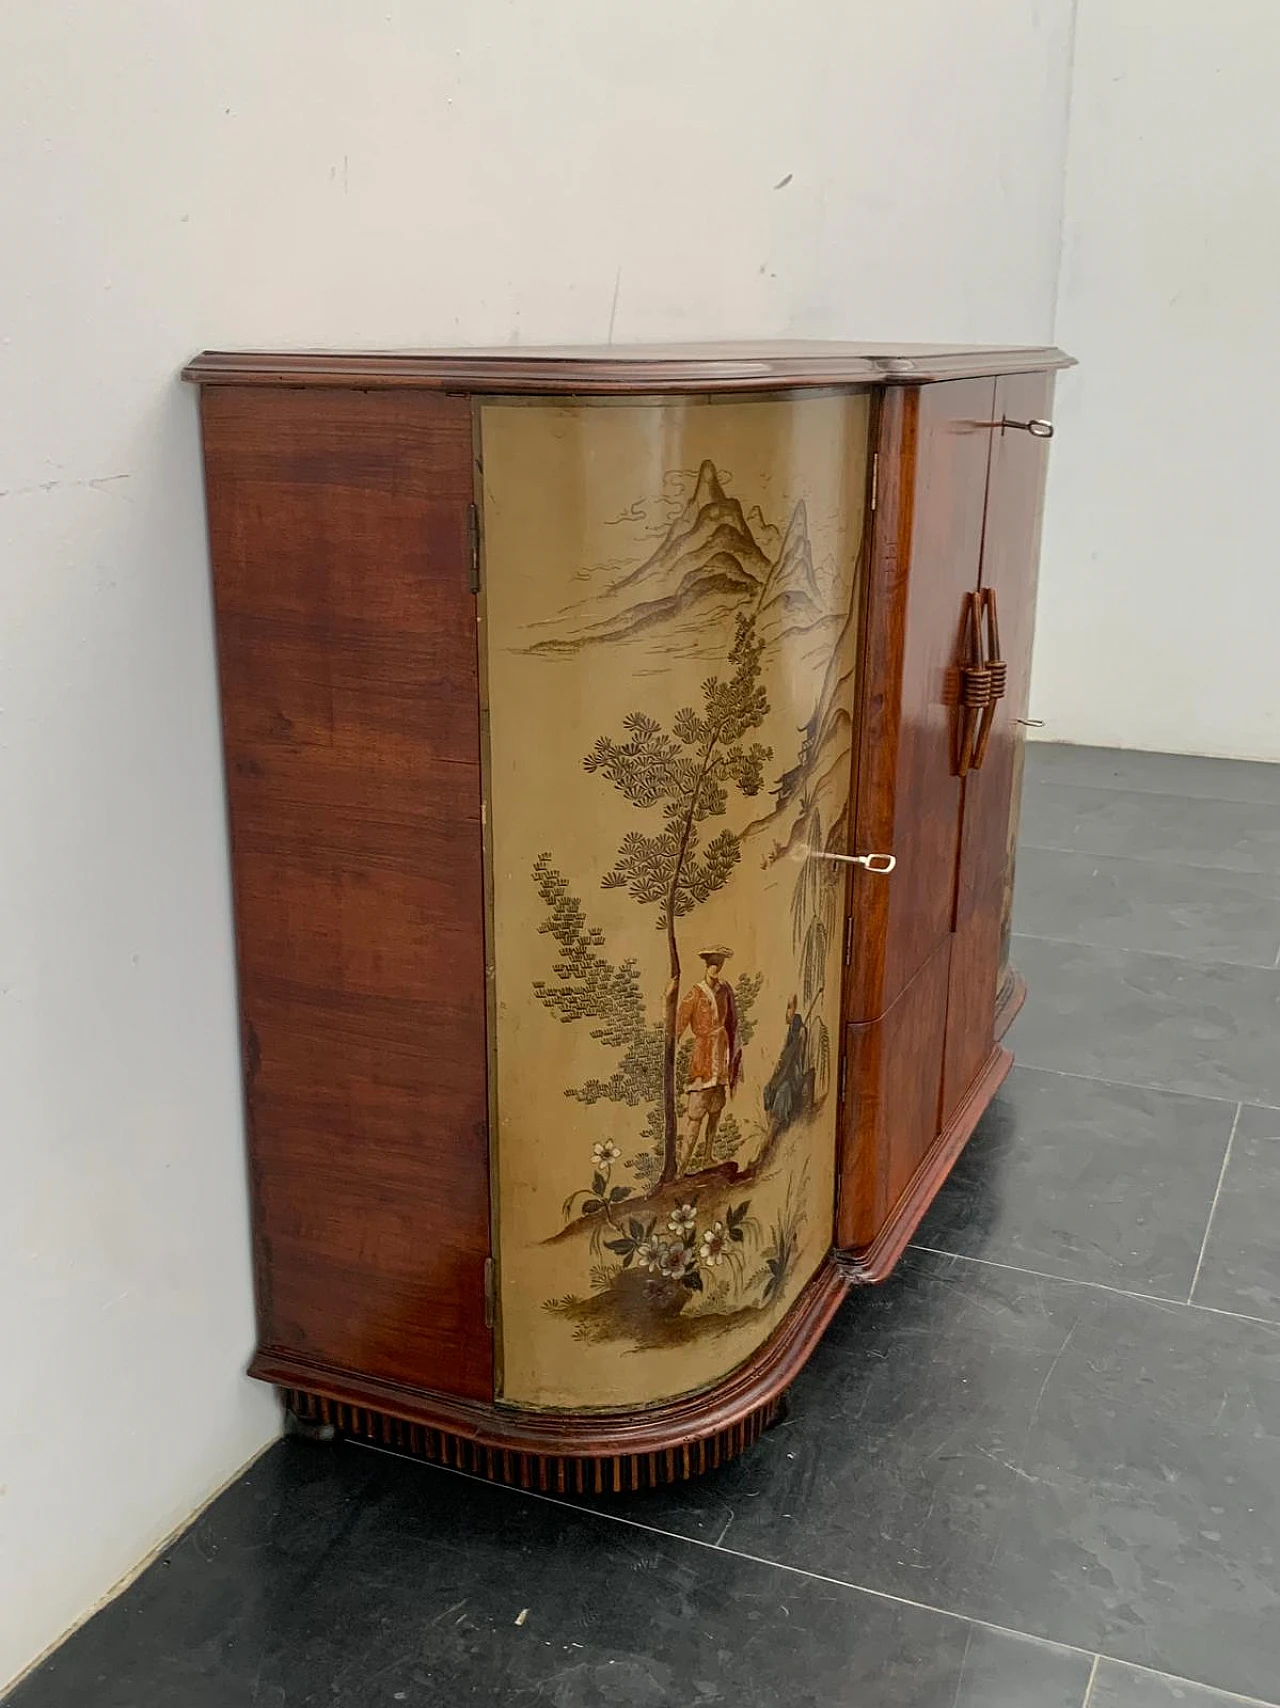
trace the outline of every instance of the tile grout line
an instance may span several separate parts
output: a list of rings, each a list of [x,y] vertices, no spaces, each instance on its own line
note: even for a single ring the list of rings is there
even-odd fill
[[[1119,861],[1169,872],[1183,871],[1220,873],[1230,877],[1261,878],[1276,881],[1280,876],[1280,872],[1268,868],[1230,866],[1186,860],[1174,860],[1157,856],[1126,854],[1094,848],[1090,849],[1019,838],[1019,851],[1042,852],[1076,856],[1083,859]]]
[[[1207,1221],[1190,1289],[1186,1303],[1194,1306],[1194,1295],[1200,1276],[1216,1212],[1224,1183],[1244,1105],[1242,1101],[1238,1105],[1229,1135]]]
[[[1091,1708],[1095,1685],[1102,1657],[1100,1653],[1094,1655],[1093,1662],[1086,1685],[1086,1689],[1081,1708]]]
[[[1137,948],[1083,937],[1063,938],[1018,928],[1014,934],[1018,939],[1046,944],[1051,946],[1110,949],[1125,953],[1160,956],[1177,960],[1191,966],[1208,968],[1224,967],[1263,971],[1280,970],[1280,951],[1273,963],[1233,960],[1220,955],[1206,956],[1186,955],[1170,949]]]
[[[966,1635],[966,1639],[960,1662],[957,1678],[956,1688],[952,1701],[951,1708],[955,1708],[960,1699],[961,1693],[965,1686],[965,1681],[974,1634],[974,1626],[970,1623]]]
[[[1167,1096],[1214,1102],[1234,1107],[1242,1103],[1244,1107],[1273,1109],[1277,1106],[1254,1099],[1243,1099],[1202,1091],[1187,1091],[1152,1083],[1145,1083],[1114,1078],[1100,1074],[1091,1074],[1076,1070],[1067,1070],[1041,1064],[1026,1058],[1015,1050],[1015,1066],[1032,1071],[1122,1088],[1155,1093]]]
[[[352,1446],[454,1476],[511,1494],[664,1538],[732,1558],[870,1596],[874,1599],[987,1629],[1012,1638],[1037,1642],[1049,1647],[1083,1655],[1093,1653],[1074,1644],[1043,1637],[856,1582],[719,1544],[701,1537],[676,1532],[598,1507],[580,1504],[540,1491],[497,1482],[475,1474],[421,1460],[368,1441],[351,1439]]]
[[[538,1491],[496,1481],[451,1467],[424,1460],[366,1441],[352,1438],[347,1445],[426,1470],[467,1481],[519,1498],[541,1502],[588,1518],[599,1519],[718,1554],[871,1597],[879,1601],[954,1620],[1010,1638],[1093,1659],[1090,1685],[1102,1660],[1180,1685],[1187,1685],[1204,1690],[1215,1690],[1247,1708],[1280,1708],[1280,1703],[1269,1702],[1109,1655],[1068,1642],[1039,1635],[820,1572],[645,1523],[598,1507],[583,1505]]]
[[[1177,1310],[1190,1309],[1280,1330],[1280,1321],[1233,1311],[1171,1296],[1149,1294],[1079,1277],[1073,1277],[1000,1262],[964,1253],[947,1251],[914,1242],[906,1248],[910,1251],[922,1252],[956,1261],[971,1263],[1009,1273],[1048,1280],[1067,1286],[1079,1286],[1142,1302],[1148,1302],[1172,1307]]]
[[[1166,949],[1156,949],[1047,937],[1018,929],[1012,932],[1012,940],[1038,941],[1054,946],[1107,950],[1113,954],[1176,961],[1183,965],[1199,966],[1208,969],[1220,967],[1248,971],[1272,972],[1276,968],[1263,963],[1231,961],[1220,957],[1197,959]]]
[[[1076,778],[1066,780],[1027,768],[1024,785],[1029,788],[1049,787],[1104,791],[1108,793],[1143,795],[1162,795],[1187,803],[1195,802],[1207,805],[1236,805],[1275,809],[1280,807],[1280,801],[1241,795],[1194,795],[1170,788],[1154,788],[1134,783],[1122,783],[1097,780],[1083,781]],[[1265,767],[1273,766],[1276,761],[1231,759],[1220,756],[1174,754],[1176,758],[1200,758],[1212,763],[1253,765]],[[1122,749],[1128,753],[1143,753],[1157,751],[1148,749]],[[1065,746],[1078,746],[1071,743],[1045,743],[1036,745]]]
[[[1092,1280],[1055,1274],[1023,1266],[1004,1263],[960,1252],[951,1252],[912,1241],[907,1250],[921,1252],[955,1261],[966,1262],[1008,1273],[1049,1280],[1071,1286],[1079,1286],[1101,1291],[1117,1296],[1179,1308],[1186,1308],[1186,1301],[1172,1296],[1146,1294]]]
[[[1190,1685],[1198,1690],[1206,1691],[1229,1702],[1241,1704],[1243,1708],[1277,1708],[1275,1703],[1220,1687],[1201,1683],[1178,1675],[1174,1675],[1134,1661],[1121,1661],[1113,1657],[1100,1654],[1098,1658],[1099,1662],[1105,1660],[1114,1665],[1167,1682]],[[1088,1708],[1087,1702],[1081,1708]]]

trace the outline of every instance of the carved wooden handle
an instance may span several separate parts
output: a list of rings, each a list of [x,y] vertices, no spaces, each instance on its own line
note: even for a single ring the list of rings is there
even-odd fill
[[[969,657],[960,670],[961,725],[957,771],[964,778],[971,769],[980,769],[988,747],[997,701],[1006,694],[1007,666],[1001,654],[997,604],[995,590],[987,588],[970,594],[966,616],[965,642]]]
[[[1007,682],[1007,667],[1001,651],[996,594],[994,588],[983,589],[987,634],[987,649],[986,666],[991,678],[990,697],[983,711],[981,724],[972,760],[973,769],[980,768],[984,760],[994,720],[997,702],[1005,695]]]

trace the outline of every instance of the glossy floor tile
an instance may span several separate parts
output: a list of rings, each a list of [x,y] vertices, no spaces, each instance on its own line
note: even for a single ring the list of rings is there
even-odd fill
[[[1092,1658],[758,1563],[357,1447],[324,1448],[288,1440],[278,1445],[158,1563],[10,1697],[11,1708],[378,1708],[554,1704],[556,1708],[648,1708],[701,1703],[770,1708],[783,1701],[828,1708],[863,1702],[891,1708],[1079,1708]]]
[[[1035,783],[1024,787],[1020,827],[1020,845],[1150,860],[1168,864],[1202,866],[1254,873],[1280,873],[1280,804],[1211,800],[1083,786]]]
[[[999,1092],[915,1237],[918,1245],[1086,1281],[1185,1300],[1191,1288],[1236,1111],[1234,1104],[1047,1073],[1018,1065]]]
[[[1240,1116],[1213,1216],[1194,1293],[1196,1302],[1222,1309],[1280,1320],[1280,1110],[1245,1106]]]
[[[1014,924],[1016,932],[1062,941],[1166,953],[1192,959],[1274,968],[1280,955],[1280,874],[1233,872],[1214,867],[1167,865],[1158,862],[1023,846],[1018,858]]]
[[[1242,1708],[1240,1697],[1109,1662],[1102,1661],[1085,1708]]]
[[[734,1468],[643,1502],[648,1522],[880,1589],[1267,1700],[1276,1696],[1280,1667],[1280,1328],[912,1251],[890,1283],[851,1298],[796,1386],[790,1420]],[[639,1517],[642,1504],[633,1499],[620,1509]]]
[[[1015,939],[1012,957],[1034,993],[1012,1028],[1009,1041],[1023,1065],[1225,1099],[1280,1107],[1280,971],[1223,964],[1199,964],[1178,958],[1092,945],[1065,945],[1028,937]]]
[[[1076,746],[1046,742],[1030,742],[1026,747],[1025,776],[1030,783],[1045,782],[1159,793],[1189,799],[1250,801],[1280,805],[1280,764],[1216,759],[1199,756]]]

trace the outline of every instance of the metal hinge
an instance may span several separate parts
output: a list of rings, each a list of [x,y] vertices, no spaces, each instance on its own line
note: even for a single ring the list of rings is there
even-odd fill
[[[877,507],[878,485],[878,475],[879,453],[875,452],[872,456],[869,510],[874,513]]]
[[[480,592],[480,545],[478,509],[473,501],[468,508],[469,588],[474,595]]]
[[[843,961],[846,966],[851,964],[853,944],[853,916],[851,912],[846,916],[844,932]]]
[[[847,1090],[848,1062],[847,1053],[842,1051],[839,1072],[839,1100],[842,1105],[845,1101]]]
[[[484,1320],[486,1328],[493,1328],[495,1321],[495,1266],[492,1256],[485,1258],[483,1279],[484,1299]]]

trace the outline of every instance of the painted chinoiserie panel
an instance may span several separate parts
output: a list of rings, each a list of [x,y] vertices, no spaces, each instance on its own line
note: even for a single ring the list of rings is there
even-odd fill
[[[492,1087],[501,1398],[527,1407],[623,1407],[665,1400],[716,1382],[767,1340],[831,1246],[845,866],[811,855],[847,848],[870,402],[865,390],[748,399],[484,400],[479,406],[483,537],[482,664],[487,705]]]

